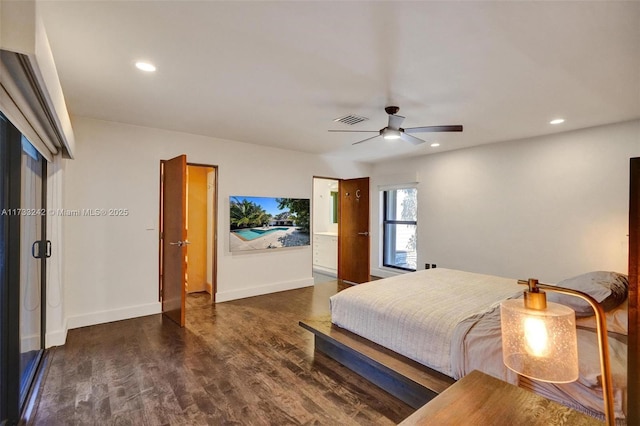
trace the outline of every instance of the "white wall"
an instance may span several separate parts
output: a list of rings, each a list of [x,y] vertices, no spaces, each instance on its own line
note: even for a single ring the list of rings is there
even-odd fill
[[[313,284],[311,247],[237,254],[228,251],[229,195],[312,197],[313,175],[344,177],[372,176],[372,267],[379,265],[379,212],[377,186],[418,181],[419,213],[418,266],[428,261],[440,266],[520,278],[533,276],[549,282],[597,268],[627,272],[628,160],[640,154],[640,122],[631,122],[519,141],[489,145],[370,166],[322,157],[193,135],[75,117],[76,160],[64,160],[64,209],[127,208],[131,213],[126,217],[67,217],[63,219],[64,261],[64,311],[70,328],[158,312],[158,215],[159,161],[186,153],[190,162],[219,166],[218,302]]]
[[[128,208],[130,213],[128,217],[66,217],[64,225],[65,235],[65,307],[70,328],[158,312],[158,232],[159,161],[185,153],[189,162],[219,166],[218,197],[218,302],[276,291],[312,285],[312,252],[310,247],[231,254],[228,249],[229,209],[229,195],[276,196],[312,198],[313,175],[349,177],[369,176],[370,166],[312,155],[187,134],[76,117],[73,121],[76,138],[76,159],[65,163],[65,209]]]
[[[611,270],[627,273],[628,224],[629,158],[640,156],[640,120],[535,138],[495,144],[425,156],[413,159],[377,164],[372,172],[372,229],[380,223],[377,186],[418,180],[418,269],[428,262],[444,267],[517,278],[534,277],[551,282],[592,270]],[[380,264],[379,241],[380,227],[374,230],[372,241],[372,269]]]

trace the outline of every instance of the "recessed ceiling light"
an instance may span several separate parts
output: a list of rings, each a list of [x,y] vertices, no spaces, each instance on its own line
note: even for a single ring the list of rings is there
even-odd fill
[[[438,143],[433,143],[429,146],[434,147],[438,147],[441,145]]]
[[[558,124],[564,123],[565,121],[564,119],[560,118],[556,119],[554,119],[549,122],[549,123],[553,125]]]
[[[156,71],[156,67],[152,64],[148,62],[141,61],[137,61],[135,65],[138,69],[147,72],[154,72]]]

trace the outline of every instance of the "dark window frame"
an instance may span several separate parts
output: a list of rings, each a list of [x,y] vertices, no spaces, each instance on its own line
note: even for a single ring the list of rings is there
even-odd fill
[[[384,267],[413,272],[417,269],[406,268],[395,265],[388,262],[387,255],[390,251],[387,246],[389,239],[387,236],[388,225],[413,225],[417,227],[417,219],[412,221],[391,219],[388,218],[390,192],[406,189],[416,189],[412,187],[400,188],[402,187],[390,190],[383,190],[383,219],[382,223],[383,227],[382,233],[383,251],[382,262]]]

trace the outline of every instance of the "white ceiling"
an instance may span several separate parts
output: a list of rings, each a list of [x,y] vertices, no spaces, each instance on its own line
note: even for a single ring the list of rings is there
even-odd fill
[[[343,2],[282,1],[276,2],[151,1],[133,2],[102,1],[41,2],[40,7],[71,114],[216,137],[238,141],[373,162],[389,158],[405,157],[640,118],[640,2]],[[414,135],[442,145],[438,148],[379,138],[356,146],[351,143],[372,135],[328,133],[327,129],[379,129],[387,125],[386,105],[398,105],[406,118],[403,127],[449,124],[464,124],[464,133],[423,133]],[[347,114],[367,116],[370,120],[351,127],[331,121]],[[155,63],[158,72],[145,75],[132,65],[141,58]],[[548,122],[559,115],[567,120],[562,126],[551,126]]]

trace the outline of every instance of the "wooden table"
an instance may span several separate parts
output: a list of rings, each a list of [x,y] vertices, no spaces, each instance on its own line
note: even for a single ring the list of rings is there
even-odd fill
[[[418,425],[472,425],[476,426],[499,425],[538,425],[542,426],[561,425],[581,426],[586,425],[602,425],[603,422],[523,389],[478,371],[474,371],[448,388],[435,398],[423,406],[399,425],[405,426]]]

